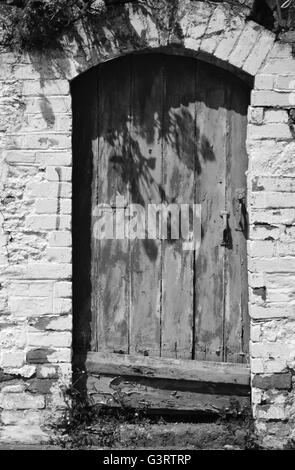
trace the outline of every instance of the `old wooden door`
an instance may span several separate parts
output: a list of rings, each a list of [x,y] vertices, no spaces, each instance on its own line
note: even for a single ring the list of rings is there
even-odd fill
[[[101,374],[113,379],[120,374],[120,391],[127,387],[126,399],[131,406],[141,400],[153,407],[195,408],[201,400],[196,397],[167,402],[161,398],[166,386],[162,379],[193,382],[238,384],[244,390],[249,380],[248,367],[236,363],[247,363],[248,345],[247,280],[246,243],[247,234],[246,185],[247,155],[245,149],[247,108],[249,101],[249,88],[243,81],[223,70],[195,59],[161,54],[127,56],[101,65],[74,81],[72,88],[74,117],[74,295],[76,299],[75,330],[75,347],[78,352],[87,351],[87,372],[101,375],[89,381],[89,390],[100,397],[112,395],[109,382],[102,381]],[[182,204],[201,204],[201,246],[199,251],[184,250],[182,239],[130,239],[121,234],[101,240],[95,234],[97,208],[106,203],[114,218],[130,204],[137,204],[146,209],[151,203]],[[137,382],[137,389],[129,390],[130,376]],[[245,394],[232,388],[225,394]],[[158,390],[157,394],[148,392],[154,388]],[[194,392],[201,390],[194,385]],[[152,380],[160,380],[160,386]]]

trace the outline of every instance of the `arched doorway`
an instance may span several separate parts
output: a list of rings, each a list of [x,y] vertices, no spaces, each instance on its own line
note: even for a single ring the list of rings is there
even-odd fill
[[[249,88],[242,80],[222,69],[192,58],[159,54],[128,55],[98,66],[75,80],[72,85],[73,107],[74,197],[73,202],[75,354],[96,353],[98,371],[112,375],[122,373],[124,362],[150,360],[149,367],[165,365],[171,369],[187,368],[191,369],[200,362],[247,363],[249,336],[246,245],[247,235],[246,191],[247,154],[245,148]],[[199,205],[201,209],[200,251],[184,249],[183,240],[173,237],[170,212],[167,237],[151,239],[146,236],[135,239],[113,232],[111,237],[100,239],[96,236],[97,208],[105,203],[113,217],[111,224],[132,204],[140,205],[147,213],[149,204]]]

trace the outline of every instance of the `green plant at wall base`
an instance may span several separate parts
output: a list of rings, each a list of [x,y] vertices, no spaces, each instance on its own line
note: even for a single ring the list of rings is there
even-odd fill
[[[0,19],[2,34],[2,43],[7,44],[14,48],[24,49],[31,48],[36,48],[41,49],[56,43],[61,35],[72,28],[75,23],[82,18],[98,16],[104,13],[105,9],[105,4],[104,0],[29,0],[25,1],[19,1],[7,6]]]

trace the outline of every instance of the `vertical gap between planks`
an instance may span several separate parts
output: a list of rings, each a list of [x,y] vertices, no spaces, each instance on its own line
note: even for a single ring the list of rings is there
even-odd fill
[[[160,119],[161,123],[160,127],[161,143],[161,183],[162,189],[164,186],[164,168],[165,146],[165,128],[166,124],[165,119],[166,95],[166,58],[163,53],[162,60],[162,102],[161,117]],[[160,358],[162,355],[162,331],[163,309],[163,266],[164,246],[164,242],[160,239],[161,229],[161,224],[162,222],[159,216],[159,223],[158,227],[159,229],[158,233],[160,242],[160,301],[160,332],[159,339],[160,343],[159,347],[160,353],[159,352]],[[163,203],[162,197],[161,195],[161,203]]]
[[[99,116],[100,96],[100,82],[99,73],[101,69],[98,66],[96,76],[97,77],[96,84],[96,123],[95,127],[96,133],[96,141],[97,153],[93,155],[93,159],[96,157],[95,161],[92,162],[92,166],[95,170],[94,174],[95,182],[94,180],[95,190],[95,205],[98,205],[98,176],[99,150],[100,152],[99,143],[99,136],[100,134],[99,130],[100,122]],[[98,315],[101,315],[100,303],[99,294],[93,287],[93,280],[97,277],[92,275],[91,284],[91,293],[92,299],[95,294],[95,305],[93,305],[93,300],[91,304],[95,311],[92,314],[92,319],[94,316],[94,323],[93,327],[95,331],[94,334],[95,350],[98,351],[98,332],[99,322]],[[97,256],[98,262],[100,258],[100,244],[98,241],[96,242],[92,231],[91,235],[94,239],[92,245],[92,249],[95,243],[97,252]],[[94,268],[97,275],[97,264],[96,262]],[[91,196],[91,210],[95,209],[92,207],[93,201]],[[91,253],[91,259],[93,259],[93,255]],[[91,225],[91,231],[93,228]]]
[[[131,144],[132,134],[134,130],[134,122],[133,115],[134,111],[133,106],[133,88],[134,84],[133,73],[133,55],[129,55],[129,113],[127,125],[128,134],[127,163],[127,171],[130,175],[130,170],[131,164],[130,159],[134,157],[131,151]],[[128,249],[127,247],[128,255],[128,263],[126,285],[127,283],[127,310],[127,342],[128,354],[130,354],[131,342],[131,313],[132,291],[132,258],[131,241],[128,234]],[[131,184],[133,183],[128,180],[127,187],[127,195],[128,199],[127,204],[129,205],[132,203],[131,198]]]
[[[197,102],[198,72],[198,63],[195,59],[194,76],[194,97],[195,101],[194,106],[194,139],[195,143],[194,148],[194,164],[193,168],[194,174],[194,195],[193,202],[195,205],[196,201],[197,190],[196,185],[196,159],[197,157],[196,152],[198,152],[197,143]],[[196,265],[197,259],[195,250],[193,250],[193,258],[192,262],[193,266],[192,265],[193,273],[193,297],[192,301],[193,305],[192,324],[192,360],[196,359],[195,358],[195,354],[196,332]],[[195,243],[194,236],[194,226],[193,229],[193,240]]]
[[[227,108],[230,107],[231,97],[231,88],[226,85],[225,90],[225,101],[226,111],[225,134],[225,162],[224,169],[225,167],[224,184],[224,210],[230,209],[227,202],[228,190],[228,160],[230,157],[230,145],[229,141],[230,119],[230,110]],[[228,285],[228,259],[227,252],[228,248],[226,244],[222,247],[223,251],[223,302],[222,309],[223,307],[222,318],[222,361],[226,362],[227,355],[226,336],[226,315],[227,307]],[[229,218],[227,218],[227,224],[229,224]]]

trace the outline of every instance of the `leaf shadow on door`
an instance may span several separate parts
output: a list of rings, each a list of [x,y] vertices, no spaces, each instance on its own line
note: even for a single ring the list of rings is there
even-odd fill
[[[158,156],[149,153],[149,149],[156,139],[161,141],[162,148],[169,146],[187,171],[193,171],[197,178],[202,176],[203,165],[216,162],[213,144],[197,125],[195,113],[188,109],[195,101],[196,97],[188,94],[170,96],[170,106],[165,112],[161,103],[149,99],[152,91],[144,87],[145,92],[140,103],[140,111],[132,116],[132,129],[127,119],[114,127],[110,127],[103,137],[108,145],[114,148],[109,160],[108,170],[106,178],[116,174],[122,182],[122,187],[128,184],[130,188],[131,202],[146,207],[150,200],[150,192],[158,194],[158,200],[168,204],[175,203],[175,197],[169,197],[163,184],[155,180],[154,173]],[[93,328],[91,316],[91,216],[92,185],[94,152],[92,143],[101,137],[97,123],[97,109],[93,104],[99,99],[97,81],[101,67],[109,67],[108,63],[93,69],[72,82],[73,111],[73,246],[74,332],[74,350],[87,351],[91,349],[91,332]],[[159,255],[155,241],[146,239],[143,244],[147,256],[153,263]],[[215,109],[223,105],[222,98],[215,93],[210,96],[198,96],[198,101],[206,100],[207,107]],[[116,151],[118,136],[126,143],[122,151]],[[145,119],[142,110],[148,106],[149,119]],[[138,141],[137,136],[147,144],[144,151]],[[176,187],[181,179],[181,173],[175,176]],[[119,62],[128,58],[114,60]],[[168,242],[175,243],[171,238]],[[218,72],[215,79],[218,81]]]
[[[135,135],[146,141],[146,147],[149,148],[155,141],[157,137],[162,140],[162,146],[168,146],[188,170],[194,172],[197,176],[201,175],[203,162],[216,160],[213,148],[206,136],[201,134],[199,129],[196,125],[194,116],[186,108],[188,102],[178,102],[176,111],[170,109],[163,118],[166,125],[162,125],[157,118],[148,123],[140,121],[135,115],[133,119],[136,124]],[[177,202],[177,196],[173,197],[168,196],[162,183],[157,182],[153,175],[156,164],[156,158],[163,158],[159,155],[150,157],[147,152],[143,153],[137,140],[134,136],[134,132],[130,132],[127,122],[119,129],[114,129],[113,134],[108,134],[108,144],[114,148],[119,135],[125,143],[123,152],[111,156],[109,160],[108,178],[115,173],[122,181],[122,185],[130,187],[131,203],[146,207],[148,203],[156,203],[155,199],[165,204],[173,204]],[[146,238],[143,242],[147,256],[151,259],[156,259],[158,250],[155,242]],[[168,242],[173,243],[177,240],[171,239],[171,218],[168,218],[167,225]],[[176,185],[174,192],[177,192],[177,186],[180,182],[182,175],[178,173],[171,183]],[[159,117],[160,111],[156,107],[151,115]]]

